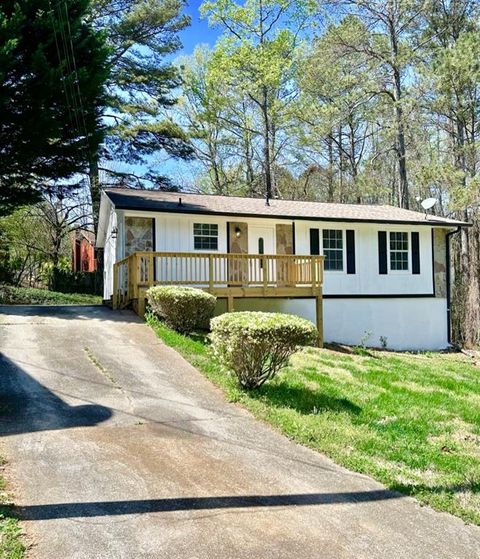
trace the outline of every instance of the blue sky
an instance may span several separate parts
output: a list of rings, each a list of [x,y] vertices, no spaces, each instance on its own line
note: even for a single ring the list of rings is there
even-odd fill
[[[184,55],[191,54],[196,46],[199,44],[208,44],[212,47],[219,35],[219,30],[208,26],[208,20],[200,17],[199,8],[202,4],[202,0],[190,0],[187,5],[186,12],[191,18],[191,25],[182,32],[180,36],[183,46],[182,50],[177,55]]]
[[[212,48],[220,34],[220,28],[210,27],[207,19],[200,16],[199,9],[204,0],[189,0],[187,4],[185,11],[190,17],[191,21],[190,25],[179,34],[180,39],[182,43],[182,49],[175,53],[174,58],[192,54],[196,46],[201,45],[208,45]],[[200,168],[194,161],[184,162],[180,160],[170,159],[164,159],[160,156],[161,163],[155,166],[155,171],[172,179],[175,184],[188,188],[197,186],[197,178],[200,173]]]

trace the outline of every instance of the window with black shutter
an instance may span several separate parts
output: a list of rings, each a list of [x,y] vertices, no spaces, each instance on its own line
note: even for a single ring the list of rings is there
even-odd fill
[[[390,270],[395,271],[408,271],[409,267],[409,237],[407,232],[390,232]]]
[[[342,271],[344,266],[343,259],[343,230],[323,229],[322,239],[324,260],[324,269],[327,271]]]

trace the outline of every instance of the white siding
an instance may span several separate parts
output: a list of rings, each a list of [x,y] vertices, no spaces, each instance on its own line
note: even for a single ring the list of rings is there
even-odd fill
[[[295,244],[296,254],[310,254],[310,228],[355,230],[355,242],[356,274],[347,274],[345,265],[343,271],[326,271],[324,278],[324,324],[326,340],[349,344],[359,344],[365,332],[370,330],[369,345],[378,346],[380,336],[386,336],[389,348],[398,349],[440,349],[447,346],[447,323],[445,299],[418,296],[433,294],[431,227],[360,223],[344,223],[295,220]],[[119,230],[117,245],[112,239],[105,241],[105,298],[111,297],[113,281],[111,275],[114,260],[124,257],[123,227],[124,215],[154,217],[156,221],[155,245],[157,251],[174,252],[193,252],[193,223],[216,223],[219,227],[218,252],[227,252],[227,222],[232,221],[246,222],[250,227],[255,226],[273,228],[273,245],[276,246],[275,223],[291,223],[291,220],[174,214],[132,211],[125,212],[117,211],[109,222],[107,240],[115,222]],[[385,276],[378,273],[378,231],[395,231],[418,232],[420,244],[420,275],[411,274],[411,262],[409,272],[389,272]],[[315,308],[313,300],[237,299],[234,304],[237,311],[247,308],[295,313],[315,321]],[[346,298],[328,298],[329,295],[342,295]],[[224,301],[219,301],[218,307],[223,309]],[[368,299],[368,294],[377,296]],[[398,299],[391,295],[402,295]],[[320,232],[320,250],[322,245]]]
[[[114,211],[113,206],[109,203],[109,211],[105,237],[104,250],[104,299],[107,300],[111,298],[113,291],[113,265],[118,259],[117,249],[122,243],[118,241],[123,238],[119,231],[117,239],[112,238],[112,229],[118,226],[117,219],[117,212]]]
[[[296,221],[295,225],[296,237],[296,253],[301,254],[309,254],[310,248],[310,228],[329,229],[353,229],[355,233],[356,274],[347,274],[344,267],[344,272],[332,271],[325,271],[324,278],[324,294],[343,294],[347,295],[370,294],[429,294],[433,292],[431,228],[426,226],[394,226],[379,224],[346,224],[323,222]],[[396,272],[389,271],[387,275],[380,275],[378,268],[378,231],[394,231],[419,232],[420,256],[420,274],[414,276],[411,272],[411,263],[409,272],[400,271]]]
[[[310,241],[309,232],[310,228],[327,229],[354,229],[355,235],[356,274],[347,274],[345,265],[343,271],[326,271],[324,279],[324,294],[356,295],[403,294],[425,295],[433,293],[433,287],[431,226],[415,226],[326,222],[295,220],[295,244],[296,254],[310,254]],[[148,212],[131,212],[127,214],[156,218],[156,251],[172,251],[187,252],[194,251],[193,240],[193,223],[215,223],[219,225],[218,252],[227,252],[227,222],[232,221],[241,221],[253,226],[273,227],[273,243],[276,247],[274,223],[292,223],[288,220],[213,216],[174,214],[167,214]],[[420,275],[411,274],[411,264],[409,271],[389,271],[385,276],[378,273],[378,231],[415,231],[419,232],[420,248]],[[123,217],[119,216],[119,239],[122,238]],[[119,256],[123,257],[123,242]]]

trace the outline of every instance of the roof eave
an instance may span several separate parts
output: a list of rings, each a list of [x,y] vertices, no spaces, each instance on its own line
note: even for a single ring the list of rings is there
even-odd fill
[[[440,227],[469,227],[473,225],[465,222],[448,222],[428,220],[411,221],[409,220],[391,220],[373,219],[325,217],[290,215],[262,215],[261,217],[267,219],[299,220],[308,221],[319,221],[355,223],[370,223],[433,226]],[[134,207],[127,205],[117,205],[112,201],[116,209],[121,210],[140,211],[164,213],[172,213],[196,215],[203,215],[254,218],[258,218],[260,214],[256,213],[222,212],[217,212],[210,210],[164,209],[147,206],[143,207]]]

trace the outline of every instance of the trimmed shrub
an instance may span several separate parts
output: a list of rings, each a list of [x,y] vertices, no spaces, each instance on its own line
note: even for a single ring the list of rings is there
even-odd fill
[[[175,330],[182,333],[187,333],[202,329],[208,329],[210,320],[214,312],[216,301],[216,297],[199,289],[187,287],[169,286],[157,286],[150,288],[147,292],[147,298],[152,311],[168,325]]]
[[[298,346],[313,345],[317,338],[317,331],[313,323],[297,316],[279,313],[253,312],[237,312],[224,314],[211,320],[211,338],[213,353],[221,364],[236,375],[241,386],[247,389],[259,388],[263,383],[275,376],[279,370],[287,365],[289,357],[297,350]]]

